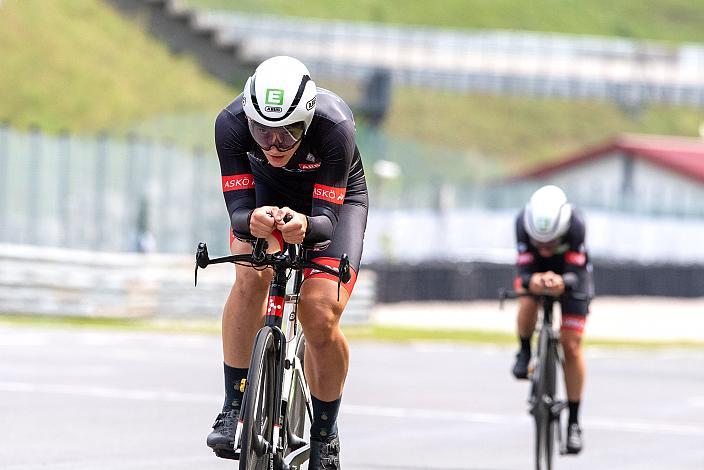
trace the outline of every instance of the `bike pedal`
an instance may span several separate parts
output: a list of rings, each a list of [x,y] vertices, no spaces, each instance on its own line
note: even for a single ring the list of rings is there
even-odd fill
[[[235,450],[227,449],[215,449],[213,450],[217,457],[227,459],[235,460],[239,460],[240,454],[240,453],[239,449]]]
[[[554,417],[559,417],[560,413],[568,407],[568,403],[565,401],[557,401],[552,403],[552,405],[550,409],[553,416]]]

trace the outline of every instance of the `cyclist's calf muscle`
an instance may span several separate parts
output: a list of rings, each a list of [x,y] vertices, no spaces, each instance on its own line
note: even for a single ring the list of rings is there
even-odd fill
[[[306,374],[312,395],[323,401],[332,401],[337,399],[341,396],[348,369],[349,357],[349,346],[339,326],[340,318],[349,298],[349,294],[344,288],[340,288],[338,301],[338,284],[332,280],[321,278],[313,278],[306,281],[302,287],[298,315],[306,337]]]
[[[517,318],[518,333],[521,337],[526,338],[530,337],[533,333],[537,322],[538,310],[539,306],[536,300],[531,297],[519,297],[519,310]]]
[[[248,266],[236,265],[236,277],[223,311],[222,326],[223,351],[225,363],[232,367],[247,368],[249,364],[254,338],[261,325],[266,305],[268,289],[273,274],[270,269],[258,270]],[[235,239],[231,243],[231,253],[236,254],[246,254],[251,253],[253,247],[248,243]]]

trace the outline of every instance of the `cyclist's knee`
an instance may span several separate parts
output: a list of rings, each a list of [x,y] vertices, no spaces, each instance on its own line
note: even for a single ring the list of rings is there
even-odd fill
[[[561,334],[561,342],[563,350],[565,355],[565,359],[570,360],[576,359],[580,356],[581,352],[581,335],[574,332],[567,332],[563,331]]]
[[[237,266],[236,271],[236,277],[234,287],[235,292],[242,294],[267,292],[269,284],[273,276],[271,270],[257,270],[253,268],[244,266]]]
[[[335,296],[332,298],[324,292],[308,291],[305,296],[301,295],[301,300],[299,306],[299,318],[303,327],[307,344],[313,347],[322,347],[333,341],[339,327],[339,320],[342,313],[342,308]]]
[[[538,309],[539,304],[537,302],[534,298],[525,296],[526,297],[519,297],[519,315],[533,316],[537,315]]]

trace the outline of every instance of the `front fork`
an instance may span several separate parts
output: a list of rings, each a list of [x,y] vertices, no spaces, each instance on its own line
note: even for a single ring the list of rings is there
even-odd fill
[[[286,287],[288,278],[285,271],[276,271],[270,287],[265,320],[265,324],[271,327],[275,338],[276,351],[277,355],[274,392],[274,411],[273,421],[274,419],[271,452],[275,454],[279,446],[280,433],[283,422],[283,417],[281,408],[282,386],[284,371],[284,367],[286,356],[286,337],[281,329],[283,321],[283,317],[286,293]]]
[[[276,272],[270,286],[265,315],[265,326],[270,328],[275,338],[274,342],[277,354],[274,390],[274,401],[273,432],[270,451],[275,453],[278,444],[282,419],[281,411],[282,381],[286,350],[286,338],[281,329],[286,292],[287,277],[285,271],[281,272]],[[241,416],[236,427],[234,442],[237,450],[240,446],[244,423]],[[248,384],[244,381],[240,388],[244,393],[241,409],[245,409],[249,397]]]

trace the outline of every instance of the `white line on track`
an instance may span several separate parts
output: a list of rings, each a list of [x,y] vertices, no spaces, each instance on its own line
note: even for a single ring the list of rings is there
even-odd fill
[[[347,405],[343,406],[344,412],[357,415],[372,416],[381,416],[393,418],[400,418],[457,421],[485,424],[501,424],[514,425],[518,421],[528,419],[527,415],[516,415],[461,412],[442,410],[366,406]],[[586,427],[597,429],[614,430],[637,433],[654,434],[687,435],[704,436],[704,423],[698,424],[662,422],[644,420],[624,419],[616,419],[601,417],[588,417],[583,420]]]
[[[29,393],[56,394],[99,398],[146,401],[163,401],[183,403],[212,403],[221,401],[222,396],[213,394],[186,393],[154,390],[132,389],[54,384],[36,384],[24,382],[0,382],[0,392],[13,393]],[[525,421],[528,415],[517,415],[409,408],[370,406],[345,404],[342,409],[342,413],[360,416],[379,416],[402,419],[424,419],[440,421],[458,421],[478,424],[515,425],[517,421]],[[610,418],[593,416],[584,419],[584,425],[588,428],[647,434],[660,434],[690,436],[704,436],[704,423],[682,423],[629,419]]]
[[[135,469],[143,469],[165,468],[178,465],[191,464],[192,468],[197,468],[208,464],[212,462],[213,457],[196,457],[181,456],[177,457],[169,457],[147,458],[142,459],[136,458],[125,459],[121,457],[119,461],[112,461],[108,458],[103,458],[98,462],[94,460],[72,460],[61,462],[44,463],[30,464],[26,463],[18,464],[11,464],[6,467],[1,467],[5,470],[45,470],[50,467],[53,470],[94,470],[97,468],[106,469],[122,469],[126,468]]]
[[[0,392],[39,393],[80,396],[99,398],[145,401],[163,401],[183,403],[209,403],[222,401],[222,397],[218,395],[173,392],[169,391],[114,388],[91,386],[78,386],[58,384],[37,384],[21,382],[0,382]]]

